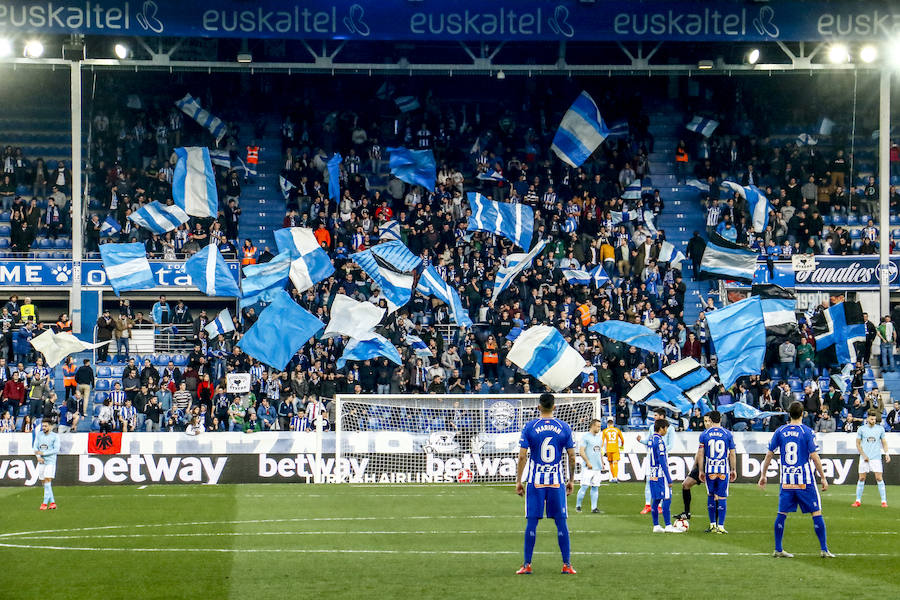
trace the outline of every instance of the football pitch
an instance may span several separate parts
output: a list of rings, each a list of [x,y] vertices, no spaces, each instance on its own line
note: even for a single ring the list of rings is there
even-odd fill
[[[772,527],[779,487],[772,482],[764,492],[752,485],[732,485],[726,535],[704,534],[707,525],[705,492],[694,487],[692,529],[686,534],[652,534],[649,516],[637,514],[643,505],[643,484],[601,486],[599,514],[574,513],[574,494],[569,499],[573,560],[578,576],[561,576],[554,523],[546,520],[539,526],[533,576],[514,576],[521,559],[525,504],[510,485],[462,485],[380,486],[350,485],[270,485],[55,487],[59,510],[39,512],[41,488],[0,488],[0,560],[8,574],[0,598],[280,598],[289,593],[308,598],[509,598],[651,597],[746,598],[896,598],[900,592],[897,570],[900,542],[900,485],[887,488],[892,508],[881,509],[874,484],[867,486],[863,507],[852,508],[854,485],[834,486],[822,495],[830,548],[839,558],[822,560],[809,516],[791,515],[786,526],[785,547],[795,559],[772,559]],[[672,509],[681,510],[680,487],[675,487]]]

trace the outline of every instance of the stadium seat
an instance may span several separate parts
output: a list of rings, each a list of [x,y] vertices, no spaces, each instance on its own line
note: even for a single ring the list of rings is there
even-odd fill
[[[9,223],[11,219],[11,213],[7,212],[3,212],[1,213],[0,214],[0,223]]]
[[[172,355],[172,359],[175,366],[179,367],[183,367],[187,365],[187,359],[186,355],[180,354]]]
[[[110,380],[106,379],[97,379],[95,389],[99,391],[108,391],[110,388]]]
[[[54,241],[54,247],[58,249],[66,249],[70,247],[71,241],[68,237],[60,237]]]
[[[153,361],[152,361],[154,365],[159,366],[166,366],[170,360],[170,356],[166,354],[158,354],[154,356]]]
[[[780,368],[775,366],[769,368],[769,372],[771,379],[776,381],[781,379],[782,374]]]
[[[107,366],[98,366],[96,373],[96,377],[100,378],[107,377],[111,377],[111,369]]]
[[[874,372],[871,367],[872,366],[866,366],[865,369],[863,377],[865,379],[869,379],[874,380],[875,378]]]
[[[798,378],[794,377],[789,377],[788,382],[790,387],[793,392],[801,392],[803,389],[803,385],[802,381]]]
[[[849,214],[847,217],[847,225],[850,226],[855,226],[860,224],[860,220],[859,217],[855,214]]]
[[[872,216],[868,214],[864,214],[859,217],[859,221],[861,225],[867,226],[870,219],[871,220],[872,220]]]
[[[92,415],[95,418],[99,417],[99,413],[102,405],[102,402],[95,402],[93,406]]]
[[[832,223],[836,226],[843,226],[847,224],[847,222],[844,216],[839,214],[834,214],[832,217]]]
[[[895,240],[896,240],[900,239],[900,229],[895,229],[891,231],[891,238]]]
[[[851,245],[851,250],[852,248],[853,252],[858,252],[862,247],[862,241],[860,240],[854,240]]]
[[[0,249],[8,249],[10,246],[10,240],[7,238],[0,238]]]
[[[0,225],[0,236],[10,237],[11,229],[10,225],[3,224],[5,225]]]
[[[890,225],[900,225],[900,215],[895,214],[891,214],[889,220]],[[0,218],[0,221],[2,221],[2,218]]]
[[[863,385],[865,392],[868,392],[876,388],[877,388],[877,384],[874,380],[870,380],[866,379],[865,381],[864,379]]]
[[[124,365],[114,365],[110,367],[111,372],[111,376],[115,378],[121,378],[124,374]]]
[[[849,232],[851,240],[860,240],[862,237],[862,232],[861,230],[857,228],[858,229],[851,229]]]
[[[94,392],[94,401],[95,403],[99,403],[101,404],[107,399],[108,395],[106,392]]]

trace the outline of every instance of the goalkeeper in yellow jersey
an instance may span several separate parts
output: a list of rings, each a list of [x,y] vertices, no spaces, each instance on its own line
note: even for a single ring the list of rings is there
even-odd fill
[[[615,426],[613,417],[607,419],[607,427],[602,432],[602,450],[609,464],[611,482],[618,483],[618,465],[620,458],[620,452],[624,445],[624,438],[622,432]]]

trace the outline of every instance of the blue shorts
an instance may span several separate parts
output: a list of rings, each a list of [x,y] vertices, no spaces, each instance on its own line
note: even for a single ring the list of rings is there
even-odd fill
[[[707,473],[706,478],[706,486],[708,495],[723,498],[727,498],[728,495],[729,481],[727,476],[723,478],[718,477],[712,478]]]
[[[526,518],[535,518],[539,519],[543,518],[546,508],[546,517],[555,519],[560,517],[567,518],[567,510],[565,486],[561,484],[559,487],[536,487],[528,483],[525,490],[526,508]]]
[[[780,491],[778,512],[787,513],[796,511],[798,506],[802,513],[810,513],[821,510],[821,502],[818,490],[815,484],[807,484],[804,489],[786,489],[782,487]]]
[[[664,500],[671,499],[671,489],[664,477],[656,480],[648,479],[650,490],[651,498]]]

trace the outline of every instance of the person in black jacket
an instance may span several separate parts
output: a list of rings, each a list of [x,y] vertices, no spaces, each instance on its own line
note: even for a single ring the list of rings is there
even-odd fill
[[[687,257],[692,261],[693,267],[693,277],[696,282],[702,257],[706,244],[705,240],[701,237],[699,231],[694,231],[693,236],[688,243],[687,248]]]
[[[105,309],[99,318],[96,325],[97,329],[97,342],[103,342],[112,340],[114,331],[116,330],[115,321],[111,318],[109,309]],[[103,345],[98,348],[97,355],[99,362],[107,362],[109,345]]]

